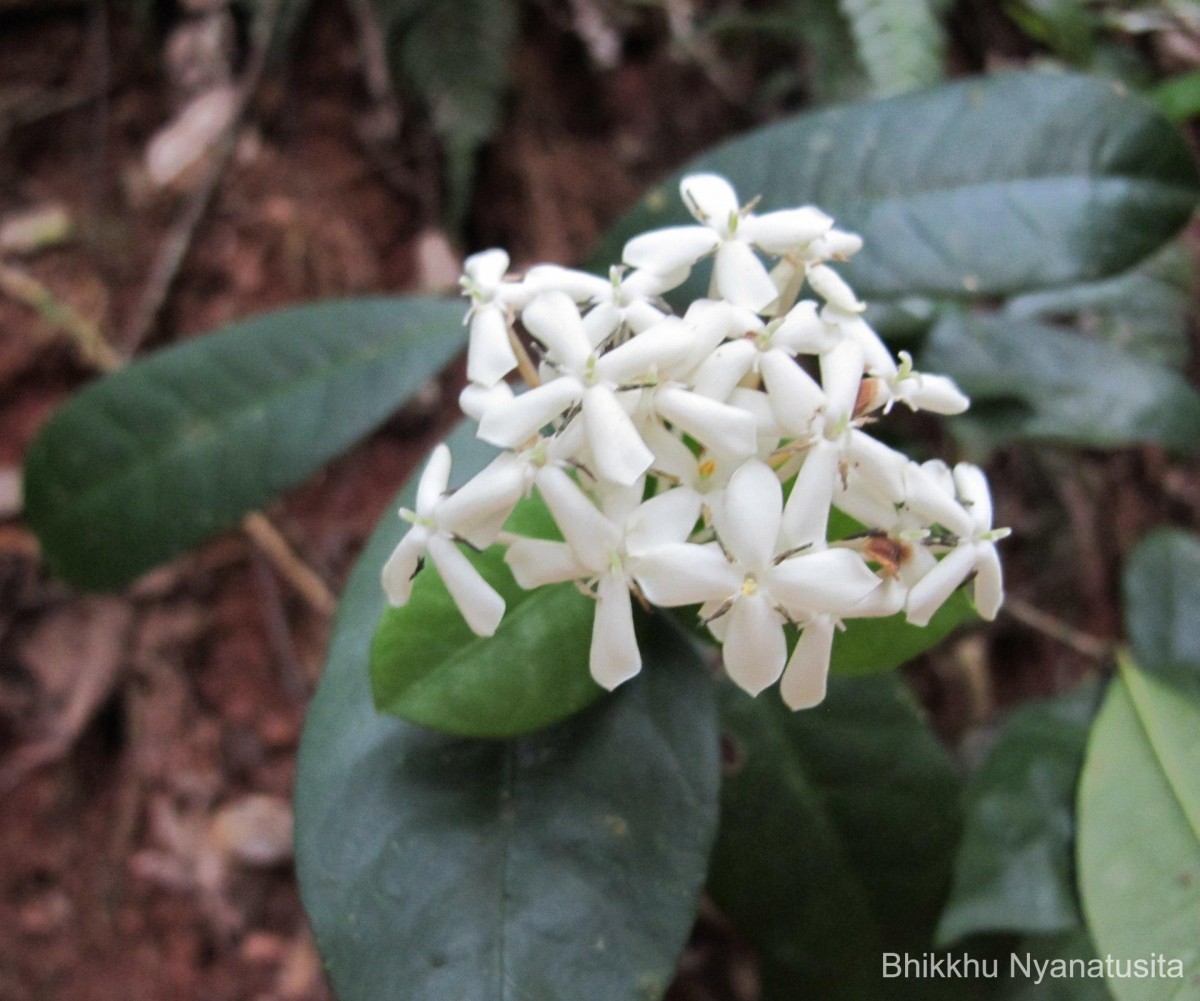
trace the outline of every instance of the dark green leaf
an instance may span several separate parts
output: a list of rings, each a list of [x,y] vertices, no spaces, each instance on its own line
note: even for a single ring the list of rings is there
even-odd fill
[[[403,90],[414,94],[427,108],[434,130],[444,143],[447,196],[446,216],[455,226],[461,222],[469,202],[475,171],[475,158],[481,145],[491,138],[499,122],[503,97],[508,85],[508,62],[517,27],[517,4],[511,0],[374,0],[389,39],[393,70]]]
[[[772,692],[753,699],[729,685],[722,692],[722,714],[731,742],[732,764],[722,790],[722,820],[710,876],[710,892],[738,930],[760,953],[765,1001],[883,999],[916,989],[911,982],[881,979],[881,951],[927,950],[948,884],[960,823],[957,774],[951,761],[924,724],[914,700],[897,678],[893,677],[832,679],[827,699],[818,709],[792,714]],[[931,996],[926,983],[914,996]]]
[[[595,604],[569,583],[546,586],[528,592],[519,588],[504,562],[504,548],[497,546],[468,558],[506,601],[507,609],[496,635],[485,639],[472,634],[434,569],[428,567],[414,583],[412,596],[406,607],[386,609],[372,644],[371,673],[376,707],[405,719],[450,733],[476,737],[508,737],[535,731],[577,712],[603,694],[590,676],[588,664]],[[508,530],[530,537],[552,537],[554,524],[540,499],[523,502],[508,523]],[[391,535],[397,542],[405,527],[398,524]]]
[[[1160,529],[1147,536],[1136,548],[1125,569],[1123,583],[1127,629],[1135,659],[1146,670],[1195,695],[1200,703],[1200,537],[1180,530]]]
[[[1169,1001],[1196,997],[1200,971],[1200,816],[1200,704],[1125,660],[1093,727],[1079,791],[1077,864],[1084,912],[1098,952],[1125,961],[1159,955],[1182,962],[1182,978],[1111,977],[1107,985],[1118,1001]]]
[[[1112,447],[1135,443],[1156,443],[1184,453],[1200,450],[1200,395],[1176,372],[1128,354],[1113,345],[1040,324],[997,317],[951,313],[936,326],[920,362],[922,369],[950,374],[972,399],[972,411],[954,420],[955,433],[965,430],[998,441],[1021,438],[1073,443],[1093,447]]]
[[[298,483],[380,424],[401,402],[444,366],[463,346],[462,307],[453,302],[414,298],[348,300],[284,310],[232,325],[219,332],[169,348],[89,386],[55,414],[31,446],[25,464],[26,512],[53,570],[78,587],[97,589],[121,587],[143,571],[236,522],[242,515]]]
[[[718,769],[717,726],[711,683],[691,651],[667,630],[643,638],[646,666],[642,675],[573,720],[522,740],[482,741],[448,737],[375,713],[366,672],[372,631],[385,603],[378,576],[395,538],[389,522],[373,536],[346,590],[322,683],[307,720],[297,778],[297,868],[304,902],[339,1001],[464,998],[474,1001],[575,998],[639,1001],[662,996],[694,915],[716,822]],[[488,452],[463,432],[450,441],[460,473],[481,468]]]
[[[728,175],[745,199],[763,195],[763,211],[811,202],[836,215],[839,225],[861,233],[866,247],[844,274],[867,299],[923,294],[934,296],[1000,295],[1097,279],[1126,269],[1161,245],[1187,221],[1198,198],[1194,155],[1173,126],[1142,99],[1107,82],[1066,74],[1012,73],[989,79],[963,81],[912,95],[807,114],[752,132],[690,162],[684,171],[713,170]],[[644,230],[686,221],[674,178],[654,190],[610,232],[594,259],[601,268],[619,259],[624,242]]]
[[[1101,281],[1018,296],[1006,304],[1004,314],[1018,319],[1041,320],[1078,326],[1084,333],[1108,341],[1129,354],[1181,370],[1190,358],[1190,327],[1195,296],[1195,270],[1191,254],[1181,241],[1175,241],[1129,272]]]
[[[835,635],[831,671],[845,675],[876,673],[898,667],[941,642],[959,626],[979,619],[964,589],[959,589],[938,611],[927,626],[919,627],[906,623],[903,613],[885,618],[850,619],[845,621],[846,630]]]
[[[1097,708],[1098,693],[1094,685],[1085,685],[1071,693],[1017,709],[1009,719],[982,767],[967,787],[966,829],[958,851],[952,895],[938,927],[939,942],[950,943],[980,932],[1016,932],[1035,934],[1066,931],[1080,926],[1073,876],[1074,797],[1090,724]]]

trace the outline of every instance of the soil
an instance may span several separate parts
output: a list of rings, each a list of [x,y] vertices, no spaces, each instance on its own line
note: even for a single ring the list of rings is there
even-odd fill
[[[136,1001],[158,999],[313,1001],[330,997],[300,907],[287,848],[295,754],[305,706],[319,676],[331,619],[303,598],[243,534],[229,533],[111,597],[80,596],[51,578],[17,512],[0,509],[0,997],[8,1001]],[[363,84],[361,41],[348,8],[321,0],[288,58],[269,67],[244,119],[237,145],[159,314],[136,349],[140,354],[268,309],[341,294],[433,290],[454,282],[430,255],[453,244],[439,227],[438,148],[418,116],[403,108],[396,139],[371,137],[377,100]],[[23,207],[62,203],[75,223],[74,239],[14,262],[121,350],[132,347],[146,281],[195,189],[196,177],[159,191],[138,177],[149,139],[179,111],[180,97],[165,83],[161,49],[180,12],[140,26],[122,6],[0,3],[0,219]],[[693,61],[678,57],[653,22],[634,31],[620,66],[602,71],[549,3],[526,11],[505,128],[481,156],[479,182],[461,250],[505,245],[517,264],[581,261],[603,228],[661,174],[754,118]],[[997,521],[1017,529],[1005,561],[1014,593],[1091,634],[1118,636],[1116,567],[1140,534],[1160,521],[1197,525],[1200,505],[1195,475],[1147,448],[1108,456],[1004,450],[990,472],[1003,484]],[[398,485],[452,420],[461,363],[377,433],[266,512],[295,550],[336,593]],[[1089,666],[1087,658],[1011,618],[984,635],[968,634],[908,670],[941,735],[956,746],[1017,700],[1059,690]],[[26,447],[55,407],[95,376],[54,317],[0,294],[0,478],[18,470]],[[748,959],[711,914],[702,920],[671,995],[674,1000],[752,997]],[[36,112],[39,100],[80,94],[67,110]]]

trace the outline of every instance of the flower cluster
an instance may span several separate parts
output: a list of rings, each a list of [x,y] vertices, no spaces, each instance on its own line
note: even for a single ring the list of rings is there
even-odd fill
[[[470,301],[468,379],[460,402],[483,440],[505,450],[462,488],[449,493],[450,453],[440,445],[420,479],[415,511],[400,511],[412,526],[382,571],[390,602],[403,605],[427,554],[474,633],[492,635],[506,605],[457,546],[506,545],[506,561],[523,589],[573,580],[596,601],[589,669],[610,690],[641,670],[630,595],[659,607],[698,606],[701,621],[722,645],[726,670],[741,687],[754,694],[781,679],[781,696],[793,709],[816,705],[824,695],[834,633],[844,619],[905,613],[909,622],[924,626],[958,586],[970,580],[978,613],[991,620],[1002,602],[1001,570],[994,543],[1007,531],[993,528],[988,481],[974,465],[915,462],[867,434],[867,427],[897,404],[947,415],[964,411],[969,402],[947,377],[916,372],[905,352],[896,359],[863,317],[865,307],[832,265],[858,252],[862,241],[812,206],[758,214],[719,176],[699,173],[682,180],[681,194],[697,224],[650,231],[629,241],[608,279],[547,264],[510,279],[507,254],[495,249],[468,258],[461,284]],[[519,501],[535,491],[547,505],[564,541],[513,537],[503,526]],[[675,316],[661,296],[685,284],[697,263],[713,258],[709,293]],[[862,524],[862,532],[829,542],[829,514],[835,508]],[[515,394],[505,378],[520,367],[531,388]],[[532,341],[536,364],[517,337],[518,322]],[[799,632],[789,658],[788,630]]]

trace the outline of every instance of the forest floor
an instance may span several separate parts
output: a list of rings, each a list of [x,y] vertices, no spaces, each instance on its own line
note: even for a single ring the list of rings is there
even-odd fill
[[[24,451],[54,408],[97,375],[96,354],[79,345],[99,333],[101,367],[269,309],[344,294],[443,290],[454,285],[459,258],[438,222],[437,150],[418,124],[402,123],[394,139],[374,137],[359,34],[342,6],[321,2],[285,67],[269,66],[242,119],[235,147],[167,292],[147,314],[147,289],[204,177],[204,164],[165,187],[145,179],[146,146],[178,110],[153,39],[92,6],[64,3],[0,10],[0,219],[31,206],[62,206],[73,236],[32,255],[0,257],[0,778],[0,997],[8,1001],[235,1001],[313,1001],[330,997],[301,910],[290,863],[290,796],[305,705],[319,677],[331,621],[328,608],[307,599],[246,534],[229,533],[114,596],[80,596],[50,577],[20,516],[19,471]],[[701,148],[752,123],[714,80],[654,45],[609,72],[588,69],[586,53],[548,18],[525,26],[513,65],[514,95],[505,129],[483,155],[467,247],[507,246],[517,268],[540,261],[580,262],[601,231],[651,182]],[[1032,541],[1010,547],[1009,576],[1017,597],[1105,640],[1119,635],[1117,566],[1139,535],[1161,520],[1200,524],[1200,487],[1152,448],[1078,458],[1002,450],[992,471],[1002,485],[999,520]],[[450,423],[461,372],[455,369],[361,445],[266,512],[272,524],[335,594],[399,484]],[[985,635],[967,632],[907,671],[942,736],[957,748],[1007,704],[1062,688],[1088,665],[1089,657],[1023,622],[1007,617]],[[745,958],[711,914],[702,919],[671,996],[675,1001],[753,997]],[[1049,563],[1038,540],[1057,532]]]

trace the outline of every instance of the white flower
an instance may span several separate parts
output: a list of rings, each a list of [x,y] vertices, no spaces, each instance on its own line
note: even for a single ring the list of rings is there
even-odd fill
[[[687,281],[690,269],[684,268],[662,275],[646,270],[631,270],[618,266],[611,267],[608,281],[592,274],[550,265],[541,265],[529,270],[525,279],[526,286],[536,291],[564,291],[578,303],[590,306],[584,316],[584,325],[593,347],[597,347],[624,327],[635,333],[640,333],[662,320],[670,312],[658,297]]]
[[[577,307],[564,292],[539,294],[524,311],[523,321],[532,334],[548,349],[548,358],[560,375],[514,399],[510,404],[493,407],[483,415],[477,436],[500,447],[516,447],[539,430],[578,406],[598,475],[621,485],[631,485],[650,467],[653,457],[617,396],[624,386],[685,354],[691,344],[688,332],[680,320],[671,318],[602,354],[590,344]]]
[[[667,607],[699,603],[721,635],[726,669],[735,682],[754,695],[780,678],[787,661],[785,621],[810,622],[821,617],[845,615],[880,583],[859,557],[850,551],[812,547],[815,551],[795,553],[782,550],[782,489],[774,470],[755,459],[744,464],[730,480],[716,526],[721,545],[676,544],[660,546],[639,560],[634,577],[650,602]],[[789,670],[804,673],[806,644],[793,656]],[[827,671],[829,655],[826,651],[816,673]]]
[[[985,474],[976,466],[961,462],[953,470],[953,481],[959,501],[969,514],[969,529],[959,537],[958,544],[910,589],[906,610],[908,621],[919,626],[926,626],[935,613],[961,583],[974,572],[973,597],[977,612],[989,622],[994,619],[1003,601],[1002,571],[995,543],[1010,534],[1008,529],[993,529],[991,497]]]
[[[430,557],[451,596],[473,632],[482,636],[492,636],[504,615],[505,603],[455,545],[456,528],[444,518],[444,497],[451,469],[451,455],[444,443],[435,448],[418,483],[415,511],[401,509],[400,516],[413,525],[395,549],[382,570],[382,584],[392,606],[404,606],[410,599],[413,579],[421,567],[425,554]]]
[[[519,284],[503,282],[509,265],[508,253],[495,249],[469,256],[464,263],[464,275],[459,281],[464,293],[472,302],[466,320],[470,328],[468,351],[467,376],[470,382],[492,387],[517,367],[517,360],[509,339],[508,310],[510,306],[519,306],[526,294]]]
[[[758,311],[768,306],[780,295],[763,263],[752,251],[755,246],[768,254],[782,254],[797,250],[828,232],[833,220],[815,208],[805,207],[758,215],[739,205],[736,193],[726,179],[710,173],[685,176],[680,186],[684,203],[700,225],[671,227],[646,233],[626,243],[622,259],[629,265],[664,275],[692,265],[715,250],[713,286],[718,295],[733,304]]]
[[[699,502],[673,491],[639,504],[641,485],[607,492],[605,511],[598,510],[563,469],[548,468],[538,480],[538,488],[566,542],[521,538],[511,544],[505,557],[520,587],[529,588],[566,580],[586,580],[592,584],[597,602],[589,661],[590,673],[599,684],[610,690],[641,671],[641,659],[636,640],[629,588],[638,559],[664,545],[683,542],[699,517]]]

